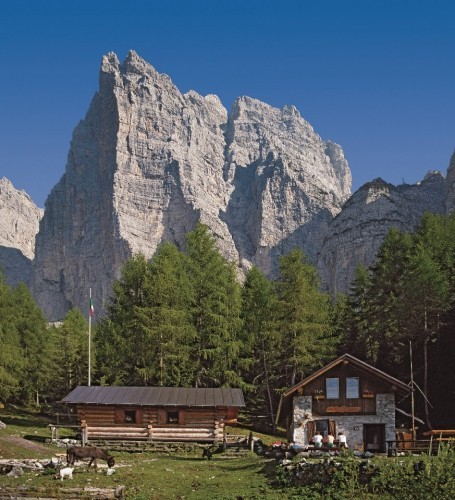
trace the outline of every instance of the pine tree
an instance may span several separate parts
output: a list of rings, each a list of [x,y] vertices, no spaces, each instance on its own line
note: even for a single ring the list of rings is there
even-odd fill
[[[277,289],[276,326],[280,334],[281,350],[280,355],[283,368],[283,385],[294,385],[298,376],[303,377],[324,363],[334,355],[337,343],[331,335],[329,318],[330,314],[330,301],[328,295],[319,291],[319,280],[316,270],[306,259],[300,250],[294,250],[280,258],[280,277],[277,283]]]
[[[372,284],[369,292],[368,309],[368,315],[365,319],[369,322],[369,328],[375,333],[374,337],[377,343],[376,358],[371,360],[376,366],[396,376],[400,375],[400,368],[406,358],[402,335],[407,319],[402,313],[401,302],[403,296],[404,278],[405,270],[408,265],[412,249],[412,237],[408,234],[401,234],[397,229],[393,228],[389,232],[379,250],[377,258],[372,270]]]
[[[25,365],[21,372],[21,384],[20,397],[22,403],[28,403],[34,401],[38,406],[40,403],[40,394],[45,396],[51,382],[52,374],[50,355],[53,347],[49,340],[47,325],[46,321],[42,312],[37,306],[28,289],[24,283],[20,283],[13,291],[12,296],[15,311],[14,322],[19,335],[21,348]]]
[[[4,282],[3,276],[0,272],[0,343],[1,347],[0,352],[0,402],[12,400],[18,395],[22,375],[22,371],[25,363],[21,346],[20,336],[16,326],[15,317],[16,312],[11,288]]]
[[[246,276],[242,291],[242,314],[244,337],[244,346],[249,355],[245,357],[245,380],[248,384],[247,390],[249,407],[257,413],[269,413],[270,423],[275,434],[275,413],[277,398],[276,375],[278,371],[278,358],[276,354],[279,347],[277,336],[273,326],[273,315],[276,299],[274,292],[273,285],[258,268],[253,267]]]
[[[191,305],[193,301],[193,289],[186,269],[184,256],[172,243],[163,243],[157,250],[150,264],[151,274],[150,317],[152,322],[151,333],[155,340],[157,365],[155,376],[157,384],[168,386],[191,386],[190,346],[195,334],[191,316]]]
[[[193,369],[193,384],[197,387],[231,386],[241,384],[241,379],[239,375],[238,362],[241,346],[238,338],[241,325],[240,314],[241,302],[240,287],[236,279],[234,267],[223,258],[216,247],[215,239],[209,232],[208,227],[200,223],[187,235],[186,248],[188,269],[194,292],[192,308],[191,312],[195,331],[194,338],[191,345],[191,358]]]
[[[432,334],[427,344],[428,354],[428,389],[433,407],[431,420],[437,425],[443,427],[451,424],[451,416],[453,412],[453,390],[451,395],[449,389],[455,386],[455,372],[451,367],[453,363],[453,354],[455,350],[455,240],[455,211],[448,216],[444,216],[426,213],[416,234],[416,243],[422,245],[431,256],[432,260],[438,264],[438,274],[443,273],[449,289],[449,308],[440,315],[436,334]],[[422,349],[418,349],[416,355],[418,356]],[[423,359],[421,364],[425,364]]]
[[[422,350],[423,364],[423,378],[424,406],[427,425],[431,428],[428,404],[429,393],[428,372],[429,368],[428,349],[429,344],[432,340],[436,341],[442,325],[443,317],[450,307],[450,289],[447,277],[431,254],[431,250],[419,241],[415,247],[405,274],[405,286],[402,304],[403,312],[407,318],[405,330],[406,337],[413,341],[414,346],[420,346]]]
[[[120,279],[114,282],[113,289],[113,296],[107,308],[107,316],[100,321],[95,330],[94,342],[96,346],[98,369],[98,378],[102,384],[148,385],[154,382],[153,374],[156,369],[152,366],[156,361],[157,346],[153,335],[149,307],[151,300],[151,275],[150,266],[143,254],[138,254],[124,263],[122,267]]]
[[[375,365],[377,362],[379,347],[378,339],[376,335],[376,331],[373,327],[374,322],[372,316],[371,292],[372,280],[370,272],[363,264],[357,266],[355,277],[351,285],[344,315],[341,335],[343,351],[351,354],[359,358]]]
[[[79,385],[87,385],[88,381],[88,325],[87,321],[79,309],[73,307],[65,316],[61,324],[54,331],[57,353],[59,353],[59,362],[55,364],[56,368],[56,373],[54,373],[54,383],[61,389],[60,398]]]

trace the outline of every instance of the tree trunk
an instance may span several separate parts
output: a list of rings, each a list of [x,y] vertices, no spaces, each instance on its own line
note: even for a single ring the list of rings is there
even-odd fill
[[[425,419],[428,427],[431,431],[432,427],[429,417],[428,398],[428,332],[427,313],[426,306],[425,308],[425,313],[424,336],[424,341],[423,345],[424,353],[423,351],[424,359],[424,385],[423,389],[425,397],[424,400]]]
[[[269,379],[268,370],[265,352],[264,349],[264,345],[263,347],[263,362],[265,374],[266,384],[267,393],[268,397],[270,413],[272,422],[273,433],[275,436],[276,430],[275,419],[274,415],[272,398],[271,393]]]

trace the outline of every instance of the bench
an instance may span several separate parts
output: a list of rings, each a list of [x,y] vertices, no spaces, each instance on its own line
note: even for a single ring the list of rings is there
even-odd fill
[[[430,455],[436,451],[432,449],[431,442],[430,440],[387,440],[387,453],[389,457],[398,455],[396,453],[417,454],[426,454]]]

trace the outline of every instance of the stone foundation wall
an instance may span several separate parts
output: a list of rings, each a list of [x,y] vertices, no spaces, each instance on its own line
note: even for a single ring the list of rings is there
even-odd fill
[[[364,424],[385,424],[385,440],[391,440],[395,439],[395,399],[393,394],[376,394],[376,415],[329,415],[321,416],[312,414],[312,396],[300,396],[294,398],[294,409],[292,433],[294,442],[307,447],[308,443],[307,421],[311,420],[335,420],[336,424],[337,432],[342,432],[346,435],[348,444],[350,448],[363,444],[363,428]]]

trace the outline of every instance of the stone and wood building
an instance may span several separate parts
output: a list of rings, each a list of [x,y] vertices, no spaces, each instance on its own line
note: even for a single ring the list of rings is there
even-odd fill
[[[303,447],[309,446],[315,433],[319,431],[324,436],[330,432],[336,439],[339,432],[345,433],[347,439],[348,447],[366,451],[386,452],[386,441],[395,440],[395,415],[397,399],[405,398],[412,391],[408,385],[372,366],[348,354],[344,354],[284,392],[281,399],[277,419],[287,427],[287,439]]]
[[[83,444],[104,440],[159,442],[223,442],[226,425],[233,425],[237,423],[237,416],[240,408],[244,406],[243,392],[237,388],[190,388],[168,387],[124,387],[78,386],[61,401],[75,410],[81,430]]]

